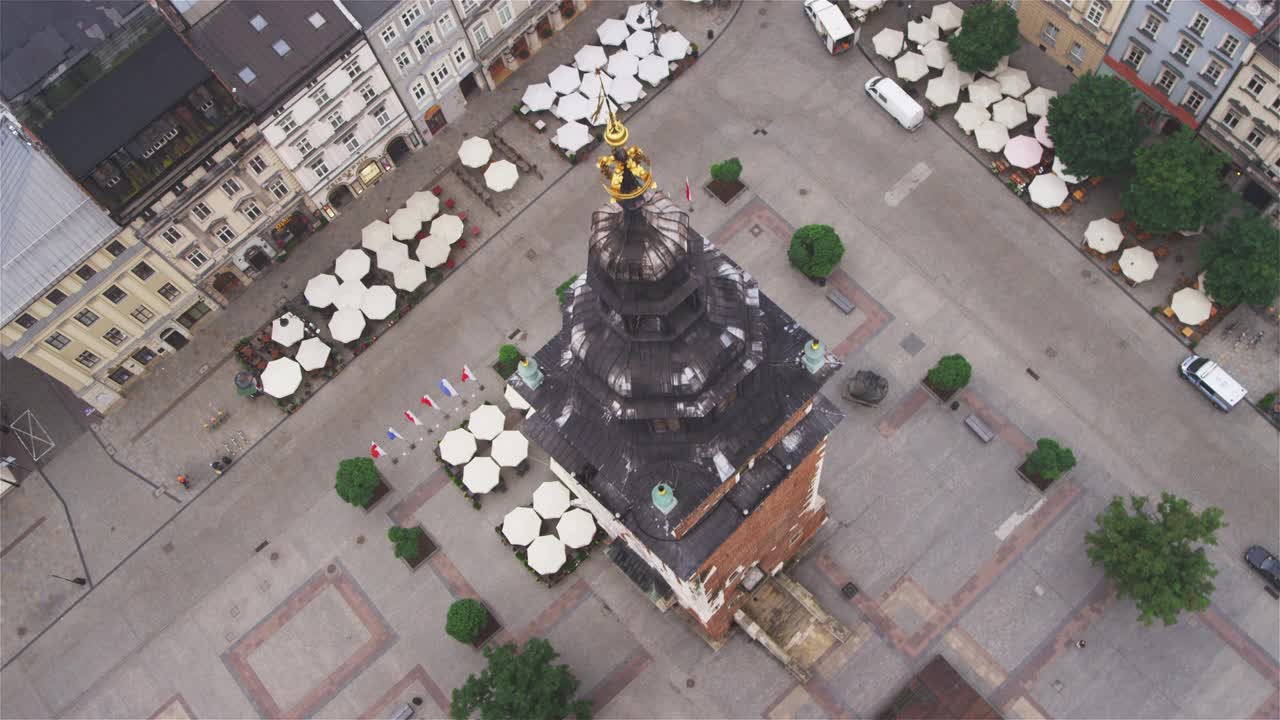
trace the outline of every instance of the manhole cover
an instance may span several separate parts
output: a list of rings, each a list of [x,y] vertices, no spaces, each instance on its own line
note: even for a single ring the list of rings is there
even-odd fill
[[[26,627],[17,627],[16,633],[18,637],[22,637],[26,635],[28,631]]]
[[[1090,279],[1093,275],[1092,271],[1088,270],[1089,269],[1085,269],[1081,271],[1081,277],[1085,279]]]
[[[760,23],[760,28],[763,29],[768,29],[771,24],[767,21],[765,21]]]
[[[847,599],[851,599],[859,593],[859,588],[852,582],[846,582],[841,589],[841,594]]]
[[[763,16],[767,15],[768,9],[766,8],[760,8],[758,11],[758,15]]]
[[[1128,341],[1122,339],[1117,344],[1120,349],[1128,349],[1129,345]]]
[[[174,546],[172,542],[169,542],[161,546],[162,551],[167,554],[172,552],[174,550]]]
[[[798,189],[798,194],[801,196],[807,196],[809,193],[809,189],[807,188],[802,187]]]
[[[753,224],[749,230],[750,234],[757,237],[763,232],[763,228],[758,224]]]
[[[686,688],[692,688],[696,686],[696,681],[692,678],[688,678],[686,681]]]
[[[529,249],[525,254],[525,257],[529,260],[534,260],[537,256],[537,252],[533,249]]]
[[[926,343],[913,333],[905,337],[900,343],[900,347],[912,357],[925,347]]]
[[[336,572],[336,565],[334,564],[329,564],[326,569],[326,573],[332,574]]]
[[[1056,358],[1058,353],[1057,353],[1056,349],[1050,346],[1045,349],[1045,355],[1050,358]]]
[[[239,616],[240,610],[238,606],[233,605],[230,609],[229,613],[231,617],[235,618]]]
[[[364,544],[364,543],[366,539],[364,535],[359,535],[356,539],[356,543],[359,544]]]
[[[1063,682],[1059,680],[1055,680],[1052,684],[1053,689],[1060,693],[1064,690],[1065,686]]]

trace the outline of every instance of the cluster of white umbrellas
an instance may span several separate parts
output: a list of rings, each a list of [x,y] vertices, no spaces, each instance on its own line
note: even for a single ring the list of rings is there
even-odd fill
[[[1101,254],[1113,253],[1120,248],[1124,239],[1123,233],[1119,224],[1107,218],[1099,218],[1090,222],[1085,231],[1085,243],[1087,247]],[[1158,266],[1158,262],[1154,254],[1149,250],[1136,246],[1125,249],[1121,254],[1118,263],[1123,274],[1135,284],[1147,281],[1153,278]],[[1040,177],[1057,177],[1053,175],[1044,175]]]
[[[489,165],[484,174],[486,185],[492,190],[499,192],[510,190],[519,178],[516,166],[508,160],[502,159],[491,162],[493,152],[491,143],[486,138],[477,136],[469,138],[461,144],[458,153],[459,160],[466,167],[477,169]]]
[[[518,431],[504,429],[505,417],[501,409],[495,405],[485,403],[470,414],[467,427],[447,431],[439,444],[438,450],[442,460],[451,465],[463,467],[463,483],[474,495],[490,492],[498,484],[500,467],[517,467],[528,458],[528,439]],[[476,456],[479,441],[489,441],[489,455]]]
[[[566,548],[582,548],[590,544],[596,533],[596,524],[590,513],[583,508],[571,508],[571,497],[567,488],[556,480],[543,482],[534,492],[532,506],[516,507],[504,517],[501,531],[508,542],[516,546],[526,546],[527,562],[538,574],[553,574],[561,568],[567,559]],[[548,520],[556,520],[555,535],[541,535],[542,524]]]
[[[330,348],[318,337],[305,338],[305,322],[292,312],[287,312],[272,322],[271,339],[286,348],[297,344],[296,358],[281,357],[268,363],[260,378],[263,391],[276,398],[283,398],[293,394],[301,383],[303,370],[315,370],[323,367],[329,356]]]

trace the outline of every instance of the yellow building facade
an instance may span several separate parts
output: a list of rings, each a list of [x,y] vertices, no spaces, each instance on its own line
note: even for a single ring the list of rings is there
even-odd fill
[[[1016,5],[1021,35],[1067,69],[1077,74],[1096,70],[1102,62],[1112,38],[1128,8],[1131,0],[1020,0]]]

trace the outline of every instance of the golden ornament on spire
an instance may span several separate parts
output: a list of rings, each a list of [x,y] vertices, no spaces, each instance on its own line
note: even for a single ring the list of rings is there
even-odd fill
[[[605,190],[615,201],[635,199],[656,186],[650,171],[650,161],[642,149],[636,146],[627,146],[629,132],[618,116],[615,105],[610,101],[601,78],[601,88],[596,110],[592,117],[598,117],[600,112],[608,112],[604,137],[611,150],[610,154],[599,158],[597,164],[603,177]],[[626,182],[629,175],[632,181]],[[597,76],[602,72],[597,70]]]

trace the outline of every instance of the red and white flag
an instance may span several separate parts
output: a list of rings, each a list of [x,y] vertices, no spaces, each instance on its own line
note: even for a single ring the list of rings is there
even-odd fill
[[[474,375],[468,366],[464,364],[463,369],[461,375],[461,381],[464,382],[474,379]]]
[[[422,426],[423,424],[418,417],[408,410],[403,412],[407,419],[416,426]]]
[[[685,182],[685,187],[686,201],[692,203],[691,192],[691,188],[689,180],[686,175]]]
[[[371,444],[370,454],[372,458],[379,458],[385,454],[383,450],[375,442]]]
[[[425,393],[421,396],[420,403],[429,407],[435,408],[437,407],[433,400]]]

